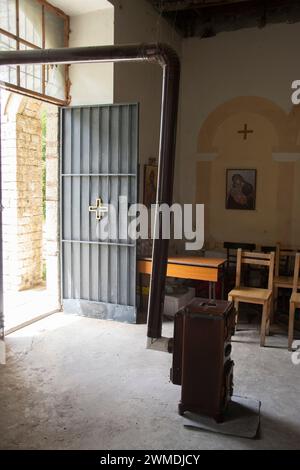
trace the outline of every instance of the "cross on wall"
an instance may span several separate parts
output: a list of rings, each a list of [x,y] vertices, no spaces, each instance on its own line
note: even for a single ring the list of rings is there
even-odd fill
[[[243,134],[243,139],[246,140],[247,140],[248,134],[254,133],[254,130],[252,130],[248,129],[248,128],[247,124],[244,124],[244,129],[242,130],[236,131],[240,134]]]

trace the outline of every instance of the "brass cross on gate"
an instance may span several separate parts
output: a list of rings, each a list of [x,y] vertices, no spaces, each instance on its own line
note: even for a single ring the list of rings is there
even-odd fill
[[[242,130],[236,131],[240,134],[243,134],[243,139],[246,140],[247,140],[247,135],[251,133],[254,133],[254,130],[248,130],[247,124],[244,124],[244,129]]]
[[[105,213],[108,213],[108,207],[103,205],[102,199],[101,198],[97,198],[99,199],[96,199],[96,205],[94,206],[89,206],[89,212],[95,212],[96,214],[96,220],[99,221],[102,219]]]

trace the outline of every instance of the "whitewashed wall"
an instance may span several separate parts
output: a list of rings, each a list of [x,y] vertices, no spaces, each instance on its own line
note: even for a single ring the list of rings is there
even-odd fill
[[[106,64],[93,64],[73,65],[70,67],[71,93],[72,100],[70,105],[104,104],[113,102],[114,74],[114,67],[112,63]],[[76,16],[70,17],[70,27],[71,31],[70,38],[70,47],[88,46],[109,45],[114,43],[114,7],[104,9]]]

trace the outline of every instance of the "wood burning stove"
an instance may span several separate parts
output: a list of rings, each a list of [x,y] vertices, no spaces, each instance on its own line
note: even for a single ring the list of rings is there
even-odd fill
[[[178,312],[175,317],[174,341],[173,346],[173,362],[171,372],[171,381],[175,384],[181,385],[181,400],[179,404],[179,413],[183,414],[188,411],[213,417],[217,422],[221,422],[233,392],[233,368],[234,364],[231,358],[231,338],[235,328],[235,312],[232,302],[218,300],[212,301],[200,298],[196,298],[186,307]]]

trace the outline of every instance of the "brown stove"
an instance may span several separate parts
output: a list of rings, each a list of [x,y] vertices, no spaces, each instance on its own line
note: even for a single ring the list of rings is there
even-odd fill
[[[213,417],[218,422],[223,421],[223,416],[233,392],[233,362],[231,358],[231,338],[235,328],[235,312],[232,302],[222,301],[223,300],[209,301],[208,299],[196,298],[186,307],[178,312],[175,317],[174,341],[173,346],[173,363],[171,371],[171,381],[175,384],[181,385],[181,401],[179,405],[179,413],[183,414],[188,411]]]

